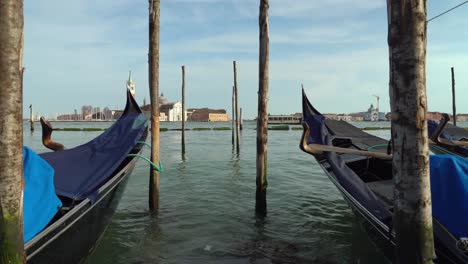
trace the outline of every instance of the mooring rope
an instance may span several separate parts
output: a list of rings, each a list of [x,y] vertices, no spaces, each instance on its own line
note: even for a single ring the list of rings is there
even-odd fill
[[[161,162],[159,160],[159,167],[150,160],[147,158],[141,155],[137,154],[129,154],[126,156],[131,157],[137,157],[142,159],[149,163],[153,168],[159,172],[161,172],[163,171],[163,167]]]

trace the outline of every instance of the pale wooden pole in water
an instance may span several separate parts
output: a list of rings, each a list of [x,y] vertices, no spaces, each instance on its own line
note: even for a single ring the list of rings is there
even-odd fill
[[[22,106],[22,83],[23,69],[22,65],[23,45],[23,0],[1,0],[0,8],[0,121],[2,131],[0,139],[0,212],[0,263],[24,263],[25,259],[23,235],[23,160],[22,149],[23,145]]]
[[[457,120],[456,111],[456,104],[455,87],[455,80],[454,67],[451,67],[452,86],[452,99],[453,117],[453,123],[456,127],[456,118]]]
[[[232,144],[234,147],[235,141],[235,89],[233,85],[232,90]]]
[[[159,162],[159,149],[160,135],[159,112],[159,51],[160,29],[160,0],[149,0],[149,82],[151,106],[151,161],[158,166]],[[149,192],[149,206],[151,210],[157,210],[159,207],[159,172],[152,167],[150,169]]]
[[[30,109],[30,131],[34,131],[34,124],[33,111],[33,107],[31,103],[29,107]]]
[[[266,214],[267,202],[266,203],[267,180],[267,149],[268,115],[267,117],[268,109],[269,62],[269,25],[268,18],[269,0],[260,0],[259,17],[259,80],[258,103],[257,132],[257,136],[256,141],[257,145],[256,166],[256,212],[262,214]]]
[[[234,80],[234,84],[235,102],[235,108],[236,118],[235,122],[236,136],[236,148],[238,154],[240,150],[240,139],[239,124],[239,120],[238,101],[238,96],[237,77],[237,72],[236,61],[233,61]]]
[[[185,153],[185,66],[182,66],[182,139],[181,137],[182,145],[182,155],[186,154]]]
[[[431,200],[429,169],[429,156],[427,123],[426,114],[427,110],[426,87],[426,43],[427,39],[426,18],[427,13],[426,0],[388,0],[389,16],[388,41],[390,56],[390,94],[392,117],[393,160],[393,175],[395,184],[394,219],[394,228],[396,235],[396,257],[397,263],[431,263],[435,256],[433,238]]]

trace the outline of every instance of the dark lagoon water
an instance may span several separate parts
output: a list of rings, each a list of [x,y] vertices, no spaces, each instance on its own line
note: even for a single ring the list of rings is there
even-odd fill
[[[351,211],[337,190],[311,156],[300,151],[298,146],[302,131],[269,131],[268,160],[268,215],[262,219],[256,218],[254,214],[256,133],[254,122],[245,122],[241,137],[241,151],[237,155],[231,146],[231,131],[186,131],[186,160],[181,157],[180,131],[161,132],[161,160],[164,166],[160,181],[160,209],[158,214],[151,214],[147,207],[149,165],[142,161],[138,162],[112,221],[103,238],[86,262],[93,263],[257,263],[385,263],[385,259],[360,228]],[[53,140],[63,143],[68,148],[87,142],[103,132],[80,132],[54,131]],[[39,152],[47,151],[40,143],[41,136],[39,123],[34,134],[29,133],[29,124],[25,124],[24,143]],[[109,127],[112,123],[82,123],[54,122],[53,127]],[[230,126],[230,123],[187,123],[187,128],[200,127]],[[374,126],[381,127],[390,126],[388,122],[376,123],[355,123],[359,127]],[[369,132],[385,138],[389,137],[388,129]],[[161,123],[161,127],[178,128],[181,123]],[[149,151],[145,150],[143,154],[149,158]]]

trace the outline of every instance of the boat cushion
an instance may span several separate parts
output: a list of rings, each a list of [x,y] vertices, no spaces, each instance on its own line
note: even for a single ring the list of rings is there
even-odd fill
[[[33,151],[27,147],[23,147],[24,182],[25,184],[24,190],[23,205],[24,242],[28,242],[48,224],[62,205],[61,202],[55,193],[54,182],[54,170],[49,164]]]
[[[433,216],[443,224],[451,233],[457,237],[468,237],[468,158],[451,155],[431,155],[430,159],[431,187]]]

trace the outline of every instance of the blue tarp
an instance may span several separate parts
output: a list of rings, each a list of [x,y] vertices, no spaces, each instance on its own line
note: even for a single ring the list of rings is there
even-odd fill
[[[52,167],[32,150],[26,147],[23,147],[24,165],[24,176],[25,184],[23,204],[24,237],[24,241],[27,242],[43,229],[47,225],[57,212],[62,205],[61,202],[55,193],[54,182],[54,171]]]
[[[62,150],[64,151],[44,153],[40,156],[47,161],[55,170],[55,188],[58,195],[67,197],[76,200],[81,200],[87,198],[93,199],[99,187],[103,185],[112,175],[115,170],[119,167],[147,129],[147,118],[141,113],[128,112],[124,114],[121,118],[102,134],[93,140],[85,144],[72,149]]]
[[[445,226],[451,233],[457,237],[468,237],[468,158],[465,158],[453,155],[431,155],[430,160],[431,186],[432,206],[433,216]]]

